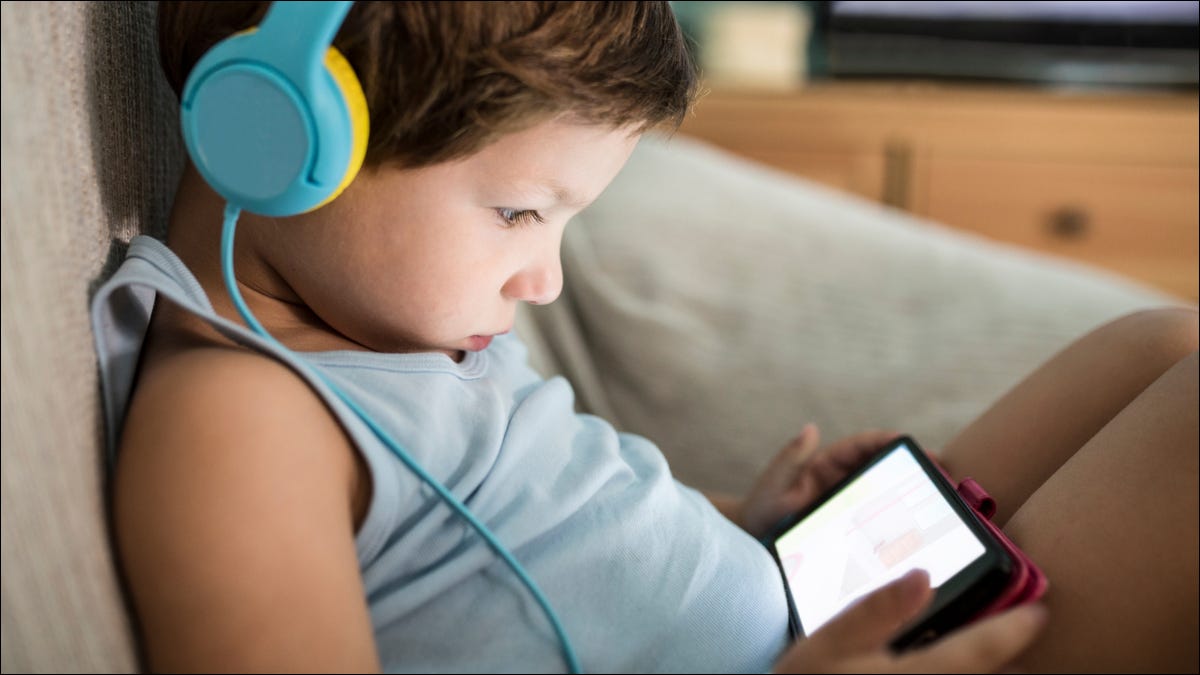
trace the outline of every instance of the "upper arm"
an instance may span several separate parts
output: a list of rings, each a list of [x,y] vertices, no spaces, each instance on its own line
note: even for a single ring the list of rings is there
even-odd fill
[[[356,555],[351,505],[354,479],[354,451],[343,431],[318,397],[282,365],[251,355],[226,352],[182,356],[143,376],[126,421],[114,487],[114,520],[120,557],[138,615],[149,665],[153,670],[222,671],[371,671],[379,668]]]

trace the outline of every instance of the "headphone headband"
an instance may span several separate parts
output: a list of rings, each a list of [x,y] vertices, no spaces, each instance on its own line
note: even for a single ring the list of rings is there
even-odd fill
[[[262,60],[274,66],[295,81],[300,80],[311,73],[319,73],[327,50],[331,46],[338,30],[353,3],[349,1],[314,2],[310,1],[279,1],[272,3],[257,32]]]

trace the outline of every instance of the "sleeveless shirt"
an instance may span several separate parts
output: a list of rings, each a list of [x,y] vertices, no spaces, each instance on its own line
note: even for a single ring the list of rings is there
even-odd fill
[[[641,436],[619,432],[601,418],[575,412],[572,388],[563,377],[542,378],[527,363],[525,347],[513,333],[497,337],[486,350],[468,353],[460,364],[441,353],[291,352],[216,314],[199,284],[179,258],[155,238],[136,236],[121,267],[92,298],[92,321],[101,372],[110,455],[113,460],[154,302],[165,299],[202,318],[226,336],[292,368],[326,401],[366,462],[372,482],[371,501],[355,542],[377,647],[384,670],[398,672],[561,672],[566,669],[556,637],[540,606],[507,565],[318,378],[306,373],[301,361],[320,371],[357,402],[380,426],[483,521],[523,565],[556,610],[586,672],[766,672],[788,642],[788,613],[780,573],[766,548],[722,516],[702,494],[674,480],[658,447]]]

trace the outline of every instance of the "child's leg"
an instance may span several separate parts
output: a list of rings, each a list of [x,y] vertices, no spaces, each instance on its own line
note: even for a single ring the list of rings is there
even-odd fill
[[[1137,313],[1112,321],[1076,341],[1036,370],[946,445],[939,459],[955,479],[973,477],[997,499],[998,508],[994,521],[1002,526],[1026,499],[1137,396],[1177,362],[1200,347],[1200,314],[1189,309],[1165,309]]]
[[[1195,352],[1171,366],[1180,349],[1196,349],[1195,312],[1140,314],[1108,325],[1080,340],[1020,385],[946,448],[943,458],[953,476],[974,475],[1011,516],[1004,529],[1044,569],[1052,585],[1046,601],[1052,616],[1045,634],[1028,654],[1026,665],[1030,670],[1197,670],[1198,518],[1198,361]]]

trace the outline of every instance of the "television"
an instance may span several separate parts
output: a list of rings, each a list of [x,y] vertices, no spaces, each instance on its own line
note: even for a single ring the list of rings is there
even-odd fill
[[[909,77],[958,78],[1104,86],[1196,87],[1200,80],[1200,2],[1192,1],[890,1],[847,0],[817,3],[818,25],[823,26],[828,74],[834,77]]]

